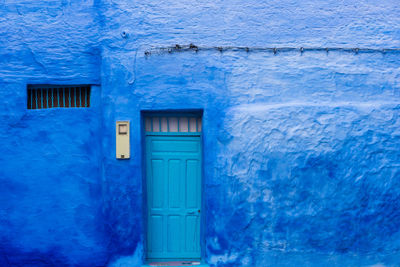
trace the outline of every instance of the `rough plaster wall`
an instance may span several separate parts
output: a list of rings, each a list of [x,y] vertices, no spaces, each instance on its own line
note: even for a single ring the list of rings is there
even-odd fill
[[[133,2],[121,1],[102,1],[102,34],[103,52],[102,79],[105,113],[105,178],[111,184],[118,171],[118,186],[110,185],[109,198],[121,191],[126,197],[107,202],[117,223],[128,232],[119,231],[120,243],[128,254],[114,261],[115,265],[139,261],[143,256],[144,241],[142,210],[146,204],[142,200],[141,143],[139,127],[132,129],[132,159],[128,162],[116,162],[113,157],[114,142],[112,133],[115,119],[131,119],[131,125],[140,125],[140,110],[169,109],[204,109],[204,166],[206,217],[204,258],[212,266],[342,266],[397,265],[399,247],[397,226],[400,215],[397,211],[399,195],[396,191],[399,175],[399,110],[399,54],[303,53],[282,53],[275,56],[268,53],[193,52],[143,56],[144,51],[152,47],[178,44],[259,46],[360,47],[398,47],[400,43],[400,10],[395,1],[278,1],[206,1],[198,2],[176,1],[172,2],[158,1]],[[127,38],[122,38],[121,32],[129,33]],[[127,225],[127,219],[132,219],[131,226]],[[118,212],[120,206],[124,208],[125,212]]]
[[[48,1],[44,2],[34,1],[7,1],[0,1],[0,43],[1,51],[0,72],[2,80],[13,82],[17,79],[29,79],[29,82],[44,83],[48,81],[70,80],[75,82],[80,79],[92,83],[99,80],[99,70],[100,48],[97,42],[98,30],[98,16],[96,5],[91,1]]]
[[[339,266],[398,265],[399,194],[396,190],[399,178],[399,54],[287,53],[274,56],[268,53],[223,53],[207,52],[158,55],[145,58],[143,52],[153,46],[195,43],[199,45],[400,47],[400,11],[396,1],[252,1],[207,1],[197,2],[177,1],[54,1],[40,2],[0,1],[0,96],[2,100],[0,134],[4,141],[0,147],[0,177],[3,190],[0,195],[0,264],[7,266],[105,266],[138,266],[142,262],[144,244],[142,186],[142,150],[140,122],[140,110],[159,109],[204,109],[204,169],[206,216],[205,259],[213,266]],[[25,111],[26,83],[100,83],[102,88],[94,87],[91,110]],[[115,161],[115,123],[117,119],[131,119],[131,160]],[[121,38],[122,31],[128,32],[128,38]]]
[[[155,56],[138,60],[137,79],[130,104],[134,110],[137,105],[145,109],[192,108],[204,107],[204,169],[206,212],[206,260],[216,266],[363,266],[382,264],[389,266],[398,264],[398,252],[399,194],[396,189],[399,182],[399,123],[399,55],[323,53],[291,53],[275,55],[260,53],[227,53],[191,52]],[[133,117],[133,125],[139,122]]]
[[[26,84],[33,83],[80,84],[99,84],[100,51],[97,42],[97,12],[92,1],[0,1],[0,175],[0,266],[101,266],[108,260],[105,245],[107,239],[102,222],[101,201],[101,130],[100,87],[96,86],[92,88],[92,107],[87,109],[64,109],[26,110]]]
[[[356,2],[348,0],[337,1],[333,0],[322,1],[308,0],[258,1],[254,0],[246,1],[233,0],[199,1],[189,2],[184,0],[170,1],[155,0],[141,1],[134,1],[120,0],[114,1],[104,0],[102,12],[105,21],[104,34],[105,45],[111,48],[136,48],[143,43],[147,45],[166,45],[193,42],[199,45],[232,45],[255,46],[323,46],[400,47],[400,20],[399,16],[400,8],[396,0],[385,0],[381,1],[365,0]],[[118,37],[122,30],[127,30],[131,35],[131,42],[125,42]]]

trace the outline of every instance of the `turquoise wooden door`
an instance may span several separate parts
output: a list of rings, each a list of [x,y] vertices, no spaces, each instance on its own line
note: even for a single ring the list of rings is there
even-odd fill
[[[146,142],[147,212],[147,259],[200,259],[200,235],[201,189],[201,148],[200,135],[146,135]]]

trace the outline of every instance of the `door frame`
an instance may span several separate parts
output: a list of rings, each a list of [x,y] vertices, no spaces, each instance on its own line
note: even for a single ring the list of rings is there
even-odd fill
[[[200,168],[201,172],[201,184],[200,193],[201,199],[200,228],[199,226],[200,232],[200,261],[203,262],[205,258],[205,243],[206,221],[205,196],[204,187],[205,189],[204,168],[204,133],[203,110],[195,110],[183,111],[179,110],[175,111],[168,110],[162,111],[164,110],[141,110],[140,115],[141,148],[142,152],[141,158],[142,174],[142,203],[143,246],[143,258],[144,262],[148,262],[147,251],[147,233],[148,235],[147,222],[148,207],[147,200],[147,177],[146,170],[147,172],[146,147],[146,136],[200,136],[201,162]],[[180,117],[197,117],[202,119],[202,132],[159,132],[155,133],[151,132],[147,133],[145,130],[145,118],[149,116]],[[184,259],[156,259],[162,261],[191,260],[186,258]],[[199,259],[192,259],[195,260],[199,260]]]

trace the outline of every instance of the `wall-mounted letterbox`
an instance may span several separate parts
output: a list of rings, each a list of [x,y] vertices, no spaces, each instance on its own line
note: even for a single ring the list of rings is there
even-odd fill
[[[116,124],[116,158],[119,159],[129,159],[130,157],[130,132],[129,121],[117,121]]]

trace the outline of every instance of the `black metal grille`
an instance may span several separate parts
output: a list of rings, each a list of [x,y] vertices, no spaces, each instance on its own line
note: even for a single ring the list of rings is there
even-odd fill
[[[60,108],[83,107],[90,107],[90,96],[91,86],[40,86],[28,85],[27,92],[27,108],[30,109]]]

